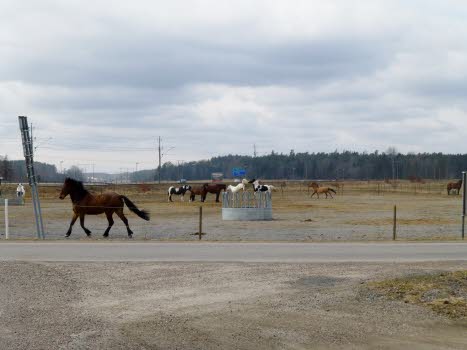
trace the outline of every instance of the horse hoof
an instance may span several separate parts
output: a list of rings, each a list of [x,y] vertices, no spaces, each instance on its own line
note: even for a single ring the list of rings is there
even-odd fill
[[[128,237],[130,239],[132,239],[133,238],[131,234],[129,234]]]
[[[70,236],[70,234],[66,234],[65,237],[65,238],[69,238]]]
[[[91,233],[86,233],[87,235],[87,237],[91,237]]]
[[[105,238],[108,238],[110,236],[107,234],[103,234],[104,239]]]

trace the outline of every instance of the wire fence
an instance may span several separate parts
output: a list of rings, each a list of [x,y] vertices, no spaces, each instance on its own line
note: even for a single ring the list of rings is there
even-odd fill
[[[400,183],[396,186],[381,181],[336,183],[331,181],[319,183],[325,185],[337,185],[338,196],[334,199],[310,199],[307,184],[303,182],[288,182],[281,188],[281,182],[266,182],[275,186],[280,190],[271,194],[274,203],[273,222],[230,222],[222,221],[221,211],[223,204],[214,203],[215,196],[209,194],[206,202],[188,202],[186,195],[184,203],[174,195],[174,203],[168,203],[166,190],[171,184],[156,185],[140,184],[121,186],[89,186],[94,191],[99,193],[110,189],[126,195],[141,209],[147,209],[152,213],[150,222],[142,220],[125,207],[124,211],[136,239],[178,240],[197,239],[192,234],[198,231],[199,217],[199,205],[203,206],[205,239],[220,240],[268,240],[291,241],[337,240],[370,240],[391,239],[393,231],[393,206],[397,204],[397,239],[460,239],[462,203],[461,196],[453,195],[447,196],[445,183],[432,183],[416,184],[408,182]],[[73,215],[72,207],[69,198],[63,201],[57,200],[61,185],[40,187],[44,225],[47,238],[64,238]],[[35,221],[30,197],[26,196],[24,205],[10,205],[8,218],[11,239],[36,238]],[[101,238],[108,225],[105,215],[85,215],[85,226],[91,230],[93,239]],[[242,200],[227,196],[230,205],[254,206],[255,197],[251,190],[241,194]],[[118,217],[114,215],[115,223],[110,232],[110,238],[127,238],[126,227]],[[73,228],[71,239],[87,238],[78,219]],[[0,205],[0,239],[5,239],[5,209]],[[14,187],[2,192],[8,197],[15,198]]]

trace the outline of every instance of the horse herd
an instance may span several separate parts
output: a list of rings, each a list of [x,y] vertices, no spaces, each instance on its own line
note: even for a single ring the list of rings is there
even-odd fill
[[[178,195],[181,197],[181,201],[184,201],[184,197],[187,192],[190,192],[190,202],[195,201],[196,194],[201,197],[201,202],[204,202],[208,193],[216,194],[216,202],[219,202],[220,192],[225,191],[235,193],[246,190],[250,183],[253,187],[254,193],[261,192],[268,192],[277,191],[274,185],[262,185],[259,180],[253,179],[251,180],[243,179],[238,185],[227,185],[218,183],[214,184],[205,183],[200,185],[185,185],[178,187],[172,186],[167,190],[168,202],[172,202],[172,195]]]
[[[66,178],[62,187],[59,198],[63,199],[69,195],[72,202],[73,212],[73,216],[65,236],[69,237],[72,231],[72,227],[78,218],[80,219],[80,224],[87,236],[91,236],[91,231],[84,226],[85,214],[92,215],[105,214],[108,221],[108,226],[104,233],[103,237],[108,237],[110,230],[114,223],[113,214],[116,213],[126,226],[128,235],[131,239],[133,233],[125,216],[123,210],[125,205],[140,218],[149,221],[150,217],[149,213],[145,210],[141,210],[126,196],[113,192],[106,192],[99,194],[94,194],[90,192],[84,187],[82,182],[70,178]],[[171,186],[168,190],[168,202],[172,201],[172,195],[180,195],[182,201],[186,192],[190,192],[190,201],[194,201],[196,195],[201,196],[201,201],[204,202],[208,193],[216,194],[216,202],[219,202],[219,196],[222,191],[228,191],[234,193],[241,191],[245,191],[248,185],[252,185],[255,194],[259,192],[271,192],[277,190],[274,186],[261,184],[259,180],[254,179],[250,180],[244,179],[238,185],[210,184],[206,183],[194,186],[184,185],[180,187],[175,187]],[[315,181],[308,185],[313,189],[312,197],[316,194],[318,198],[320,194],[330,195],[333,199],[332,193],[336,193],[336,191],[330,187],[319,186]],[[455,189],[458,195],[463,184],[461,179],[460,181],[448,184],[447,189],[448,195]]]

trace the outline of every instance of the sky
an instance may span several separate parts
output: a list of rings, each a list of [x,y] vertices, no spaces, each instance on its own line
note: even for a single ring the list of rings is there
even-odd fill
[[[21,160],[22,154],[17,115],[26,115],[33,125],[37,160],[54,164],[60,169],[76,165],[89,170],[114,172],[153,168],[157,165],[156,138],[162,137],[163,162],[184,162],[228,154],[253,154],[254,144],[259,155],[275,152],[326,152],[349,150],[370,152],[394,147],[401,152],[467,153],[467,4],[463,1],[382,1],[376,0],[348,1],[243,0],[99,1],[2,0],[0,7],[0,155]]]

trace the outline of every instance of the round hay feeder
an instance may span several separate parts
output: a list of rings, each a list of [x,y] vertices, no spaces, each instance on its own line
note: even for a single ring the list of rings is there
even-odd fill
[[[224,191],[222,201],[222,219],[232,221],[261,221],[272,220],[272,203],[271,194],[267,192],[257,193],[253,194],[249,192],[233,193]]]

